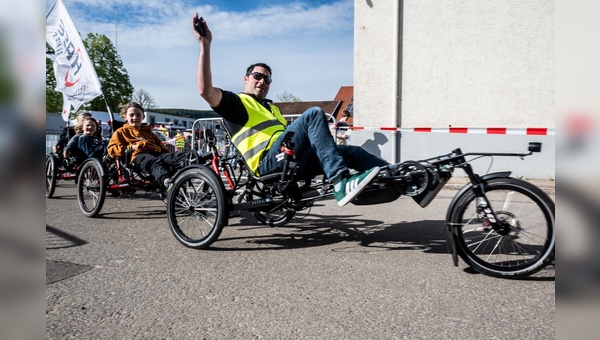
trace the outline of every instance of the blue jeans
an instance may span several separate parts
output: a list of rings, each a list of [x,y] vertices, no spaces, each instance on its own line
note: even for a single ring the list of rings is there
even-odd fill
[[[323,174],[331,180],[350,169],[365,171],[377,166],[385,166],[390,164],[386,161],[369,153],[360,147],[356,146],[338,146],[332,137],[325,113],[318,107],[313,107],[304,112],[300,117],[289,125],[286,130],[295,132],[292,141],[294,145],[295,159],[299,167],[298,171],[300,178],[307,179]],[[276,155],[280,153],[281,144],[286,133],[284,132],[278,138],[262,160],[259,167],[259,174],[266,174],[283,170],[283,161],[277,162]]]

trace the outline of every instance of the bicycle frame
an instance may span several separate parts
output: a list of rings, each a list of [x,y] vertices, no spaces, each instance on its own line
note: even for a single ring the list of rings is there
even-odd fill
[[[498,220],[485,193],[484,184],[487,180],[494,178],[509,177],[511,173],[510,171],[493,173],[481,176],[475,173],[470,163],[466,158],[470,156],[487,157],[485,156],[516,157],[523,158],[537,152],[541,152],[541,143],[535,142],[530,142],[528,149],[529,153],[478,153],[474,152],[468,153],[463,153],[459,147],[450,153],[420,161],[425,163],[430,164],[436,168],[438,174],[452,173],[454,168],[460,168],[465,171],[470,181],[470,185],[462,189],[470,189],[481,199],[480,203],[494,230],[501,233],[506,232],[506,228],[499,225]],[[417,202],[423,207],[430,203],[450,177],[446,175],[445,180],[436,188],[430,191],[428,196],[420,202]],[[456,203],[454,199],[449,208],[450,212]]]

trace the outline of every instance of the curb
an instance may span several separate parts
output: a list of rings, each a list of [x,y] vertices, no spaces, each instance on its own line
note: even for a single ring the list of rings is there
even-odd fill
[[[529,179],[522,179],[538,187],[548,195],[555,195],[555,181],[551,180]],[[446,184],[444,187],[445,189],[456,190],[460,189],[469,182],[468,177],[452,177]]]

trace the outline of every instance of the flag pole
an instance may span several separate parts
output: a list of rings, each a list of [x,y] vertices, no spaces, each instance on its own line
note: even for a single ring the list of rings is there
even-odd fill
[[[106,97],[102,91],[102,97],[106,106],[109,116],[111,127],[111,131],[115,132],[114,131],[114,115],[108,102]]]

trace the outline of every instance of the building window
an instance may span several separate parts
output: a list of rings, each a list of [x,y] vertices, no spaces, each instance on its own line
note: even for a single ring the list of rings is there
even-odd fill
[[[156,124],[156,117],[152,115],[150,115],[149,118],[149,125],[153,125],[152,126]]]
[[[179,120],[177,119],[174,120],[174,125],[178,126],[179,124]]]
[[[351,103],[347,104],[346,109],[351,115],[353,112],[353,105],[354,104]]]
[[[182,121],[182,126],[185,128],[187,128],[187,121]]]
[[[169,118],[165,118],[165,123],[167,123],[171,122],[171,119]]]

